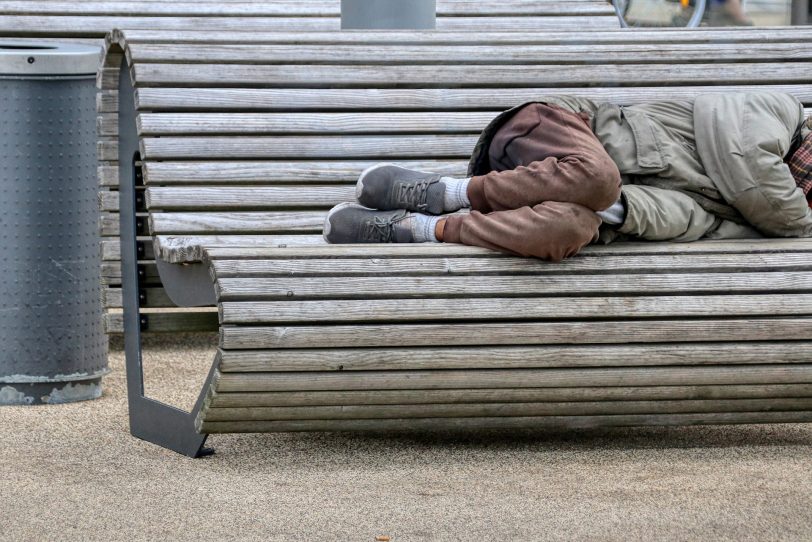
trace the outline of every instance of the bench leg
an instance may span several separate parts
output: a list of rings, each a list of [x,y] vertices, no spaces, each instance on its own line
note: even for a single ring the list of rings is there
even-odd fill
[[[136,437],[191,457],[199,457],[213,453],[211,449],[203,447],[208,435],[198,433],[194,426],[194,420],[200,410],[214,371],[213,366],[192,412],[187,412],[144,396],[141,343],[140,284],[137,243],[136,190],[140,159],[136,129],[133,90],[125,60],[122,64],[119,87],[119,161],[122,280],[126,367],[129,413],[131,434]]]

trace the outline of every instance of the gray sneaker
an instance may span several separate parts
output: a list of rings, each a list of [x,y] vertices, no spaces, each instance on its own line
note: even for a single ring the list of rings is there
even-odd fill
[[[445,184],[440,181],[442,175],[407,169],[392,164],[382,163],[371,167],[362,172],[356,186],[356,197],[359,203],[370,208],[384,210],[404,209],[419,212],[438,215],[443,213]]]
[[[328,243],[335,244],[362,243],[411,243],[415,241],[412,230],[412,214],[402,209],[391,211],[381,211],[370,209],[354,203],[341,203],[330,210],[325,220],[323,231],[324,238]]]

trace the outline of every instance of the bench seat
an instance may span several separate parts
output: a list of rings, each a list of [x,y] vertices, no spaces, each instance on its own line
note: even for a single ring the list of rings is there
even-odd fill
[[[216,288],[221,334],[215,373],[195,426],[204,433],[402,428],[632,425],[812,421],[812,243],[802,240],[700,242],[677,247],[662,243],[621,244],[588,248],[579,256],[558,264],[511,257],[480,249],[458,246],[373,247],[360,245],[263,249],[236,247],[207,249],[205,256]]]
[[[588,247],[576,258],[555,264],[456,245],[325,246],[320,232],[328,208],[352,198],[358,173],[380,160],[461,176],[480,129],[502,109],[551,93],[575,94],[624,104],[731,91],[784,91],[812,107],[812,53],[807,46],[812,28],[664,32],[610,31],[585,35],[493,33],[478,35],[439,32],[287,34],[196,37],[185,44],[133,30],[110,35],[100,80],[100,174],[118,190],[108,204],[123,210],[109,230],[120,234],[122,324],[126,335],[132,434],[190,455],[200,455],[207,434],[222,432],[412,428],[625,425],[812,421],[812,239],[771,239],[677,243],[630,243]],[[193,412],[175,411],[143,396],[139,350],[140,332],[164,326],[167,316],[143,311],[146,303],[198,306],[187,318],[219,328],[221,344]]]

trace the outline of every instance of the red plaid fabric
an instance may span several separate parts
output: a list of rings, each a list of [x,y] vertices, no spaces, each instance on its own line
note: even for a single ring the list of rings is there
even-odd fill
[[[798,187],[803,191],[810,203],[810,207],[812,207],[812,133],[809,133],[800,146],[792,156],[788,162],[789,167]]]

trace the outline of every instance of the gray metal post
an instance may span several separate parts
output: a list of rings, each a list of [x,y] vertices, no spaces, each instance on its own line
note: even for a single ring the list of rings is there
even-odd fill
[[[186,412],[145,396],[141,344],[141,329],[143,321],[140,312],[140,276],[139,272],[136,215],[136,184],[142,180],[134,103],[134,90],[125,60],[120,68],[119,89],[119,169],[122,288],[128,399],[131,435],[192,457],[199,457],[213,453],[212,449],[203,447],[208,435],[197,433],[194,426],[196,416],[200,411],[216,367],[213,365],[192,412]]]
[[[796,26],[812,24],[812,7],[810,4],[810,0],[792,0],[791,7],[791,24]]]
[[[341,26],[342,30],[355,29],[434,29],[436,25],[436,0],[341,0]]]
[[[45,43],[36,44],[4,41],[0,43],[0,193],[0,342],[0,405],[18,404],[63,403],[101,397],[101,377],[109,371],[101,308],[98,192],[96,146],[96,73],[99,63],[99,47]]]

